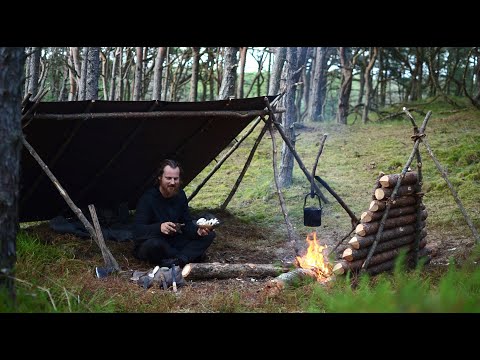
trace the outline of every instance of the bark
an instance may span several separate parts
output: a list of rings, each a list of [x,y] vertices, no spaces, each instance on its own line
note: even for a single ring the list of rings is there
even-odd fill
[[[390,209],[407,206],[414,205],[418,202],[418,200],[417,196],[411,195],[407,196],[405,196],[396,198],[394,202],[391,205]],[[385,210],[387,204],[386,200],[372,200],[369,206],[369,211],[375,212],[377,211],[381,211]]]
[[[379,181],[380,181],[381,186],[386,188],[390,188],[395,186],[399,178],[400,174],[388,174],[390,175],[385,175],[381,177]],[[407,172],[401,181],[401,185],[412,185],[416,183],[417,183],[418,179],[417,172],[411,171]]]
[[[391,229],[395,227],[398,227],[410,224],[414,224],[416,222],[417,218],[416,214],[411,214],[407,215],[394,218],[387,218],[385,222],[384,229]],[[356,227],[355,231],[357,235],[364,236],[374,234],[379,230],[380,225],[379,221],[368,223],[361,223]],[[426,219],[428,215],[426,210],[423,210],[421,219],[424,220]]]
[[[375,196],[377,200],[381,200],[389,198],[392,194],[393,192],[393,188],[379,188],[375,190]],[[412,185],[400,185],[397,192],[397,196],[413,195],[415,192],[415,187]]]
[[[416,212],[416,206],[410,206],[406,207],[400,207],[393,209],[391,209],[388,216],[389,218],[393,218],[414,213]],[[361,218],[361,222],[364,223],[368,223],[374,221],[380,220],[381,219],[383,215],[382,211],[375,212],[369,211],[367,211],[362,213]],[[425,209],[425,206],[422,204],[418,205]]]
[[[383,231],[378,241],[381,242],[390,240],[407,235],[412,234],[416,231],[416,223],[407,225]],[[363,236],[358,235],[354,236],[348,243],[349,246],[354,249],[365,248],[373,244],[376,234],[371,235]],[[422,229],[426,226],[425,222],[421,222],[418,229]]]
[[[9,300],[15,305],[16,298],[14,276],[14,269],[16,261],[16,238],[18,230],[18,210],[20,175],[20,161],[22,145],[21,114],[21,108],[23,87],[22,80],[24,75],[25,49],[21,47],[0,47],[0,90],[0,138],[0,258],[0,291],[5,290]]]
[[[396,249],[398,250],[405,249],[412,250],[414,247],[414,243],[416,234],[411,234],[383,242],[378,244],[373,255]],[[346,248],[342,255],[342,258],[347,261],[353,261],[361,259],[365,259],[369,252],[371,248],[367,247],[366,248],[356,249]],[[420,243],[419,248],[423,248],[426,244],[426,240],[425,238],[427,234],[423,228],[420,233]]]
[[[100,63],[100,59],[99,55],[100,49],[99,47],[91,47],[88,52],[87,61],[86,79],[86,83],[85,100],[94,100],[98,99],[98,89],[99,73],[100,69],[99,67]]]
[[[212,263],[190,263],[184,266],[182,270],[182,276],[187,280],[221,279],[253,277],[257,278],[274,277],[280,274],[288,271],[288,268],[272,264],[257,264],[247,263],[243,264],[221,263],[216,262]]]
[[[108,100],[114,101],[116,92],[117,84],[117,77],[119,70],[120,64],[120,60],[119,58],[121,53],[119,47],[116,47],[114,51],[114,56],[112,64],[112,70],[110,82],[110,88]]]
[[[81,62],[81,69],[79,82],[78,97],[78,101],[82,101],[86,99],[86,90],[87,68],[87,61],[88,53],[90,48],[88,47],[83,47],[83,58]]]
[[[238,47],[226,47],[225,52],[223,68],[222,80],[217,100],[225,100],[230,97],[235,95],[235,86],[237,67],[238,66],[237,59],[237,53],[239,49]]]
[[[37,94],[39,89],[40,71],[41,47],[32,47],[30,56],[28,70],[29,68],[29,81],[28,92],[32,94],[32,99],[34,99]]]

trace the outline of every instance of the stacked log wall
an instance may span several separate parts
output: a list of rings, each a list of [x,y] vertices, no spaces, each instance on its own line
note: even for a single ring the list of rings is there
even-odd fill
[[[371,275],[386,271],[392,270],[396,261],[402,250],[406,252],[407,265],[411,266],[414,262],[416,236],[420,239],[418,247],[418,259],[426,263],[430,261],[429,251],[426,247],[427,241],[426,221],[428,214],[422,199],[421,185],[418,181],[417,172],[408,170],[402,180],[394,201],[390,200],[401,174],[380,175],[376,182],[372,195],[372,200],[367,210],[361,214],[360,222],[355,229],[355,233],[341,253],[337,251],[337,259],[332,271],[337,275],[345,274],[349,271],[355,272],[361,269],[369,253],[377,235],[387,205],[390,201],[390,209],[374,252],[365,271]]]

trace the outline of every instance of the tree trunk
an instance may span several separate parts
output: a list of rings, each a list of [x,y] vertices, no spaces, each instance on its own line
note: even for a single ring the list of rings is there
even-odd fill
[[[378,52],[378,47],[374,47],[370,49],[371,54],[370,56],[370,60],[365,70],[365,87],[366,91],[365,96],[365,103],[363,108],[362,119],[362,123],[365,124],[367,123],[371,97],[372,87],[372,82],[371,71],[375,62]]]
[[[217,100],[225,100],[230,97],[235,95],[235,83],[238,63],[237,62],[237,53],[239,49],[238,47],[226,47],[224,54],[224,60],[223,69],[222,80]]]
[[[182,276],[187,280],[219,279],[253,277],[258,278],[273,277],[277,276],[281,273],[287,272],[288,268],[271,264],[255,264],[249,263],[241,264],[221,263],[215,262],[213,263],[190,263],[184,266],[182,272]]]
[[[22,91],[22,80],[24,75],[25,49],[21,47],[0,47],[0,90],[0,138],[0,184],[0,291],[5,289],[7,295],[14,305],[16,299],[14,277],[14,268],[16,260],[16,238],[19,224],[18,213],[19,188],[20,180],[20,161],[22,145],[21,115]]]
[[[133,99],[135,101],[139,101],[141,100],[143,71],[143,47],[136,47],[136,53],[135,74],[134,84]]]
[[[243,89],[244,85],[245,67],[246,63],[246,59],[248,47],[240,47],[240,55],[238,77],[239,75],[238,81],[236,98],[240,99],[244,97],[244,93]]]
[[[200,51],[200,47],[192,47],[192,74],[190,82],[190,88],[189,101],[194,102],[198,101],[197,100],[198,83],[199,73],[199,67]]]
[[[32,94],[32,100],[37,95],[39,88],[40,71],[41,47],[32,47],[31,50],[32,52],[30,56],[28,69],[29,69],[29,82],[28,92]]]
[[[269,86],[269,90],[268,95],[277,95],[280,91],[280,83],[282,71],[286,58],[286,53],[287,47],[277,47],[275,51],[275,59],[273,64],[272,73],[270,79]]]
[[[301,75],[301,70],[305,63],[307,48],[288,47],[287,50],[286,60],[287,66],[287,76],[285,100],[285,105],[286,111],[282,122],[284,131],[294,149],[296,141],[294,124],[297,122],[297,114],[295,105],[296,87]],[[294,159],[292,154],[287,145],[284,142],[282,145],[281,160],[279,176],[279,183],[282,188],[290,186],[292,184]]]
[[[349,102],[351,91],[353,76],[353,68],[356,61],[356,54],[354,57],[354,61],[351,60],[350,48],[340,47],[338,49],[340,59],[341,73],[341,81],[338,102],[337,116],[336,116],[338,124],[347,124],[347,118],[349,114]]]
[[[327,86],[328,62],[330,55],[331,50],[327,47],[317,47],[316,52],[314,76],[312,83],[312,94],[310,112],[310,119],[313,121],[324,121],[324,102],[325,104]]]

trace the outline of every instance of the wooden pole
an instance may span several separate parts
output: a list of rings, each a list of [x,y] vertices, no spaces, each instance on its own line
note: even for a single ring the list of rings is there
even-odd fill
[[[289,149],[292,153],[298,164],[310,183],[311,183],[312,179],[311,175],[308,171],[288,138],[279,123],[276,122],[276,119],[273,111],[267,97],[265,97],[266,106],[268,107],[269,111],[269,115],[272,120],[272,122],[275,126]],[[327,204],[329,202],[327,198],[325,198],[317,184],[314,181],[315,190],[320,197],[323,202]]]
[[[237,180],[227,198],[221,206],[221,210],[224,210],[232,198],[241,182],[253,158],[253,156],[269,125],[265,124],[261,131],[252,148],[248,158]]]
[[[91,236],[100,248],[102,251],[102,248],[97,237],[97,235],[93,227],[86,218],[82,212],[80,208],[77,207],[71,199],[68,194],[47,166],[33,148],[26,140],[22,135],[22,141],[24,145],[40,166],[58,190],[60,194],[74,213],[77,216]],[[115,264],[116,262],[111,253],[106,248],[106,253],[110,259],[104,258],[106,265]]]
[[[240,145],[253,131],[261,120],[260,116],[248,131],[236,142],[222,158],[209,173],[205,178],[194,190],[190,195],[187,200],[189,203],[193,199],[200,190],[222,165],[230,156]]]
[[[300,243],[300,238],[296,232],[295,234],[294,228],[290,220],[283,195],[278,182],[277,165],[276,161],[277,157],[277,151],[276,146],[275,135],[273,131],[273,127],[271,119],[268,122],[268,128],[271,136],[272,144],[272,161],[274,181],[276,186],[276,190],[278,195],[281,208],[287,228],[287,232],[290,243],[294,244],[295,252],[297,256],[302,252],[305,242]]]

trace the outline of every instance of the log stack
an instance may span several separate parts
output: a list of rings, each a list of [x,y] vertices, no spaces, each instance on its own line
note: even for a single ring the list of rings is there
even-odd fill
[[[417,171],[406,171],[393,201],[392,196],[395,186],[400,178],[400,174],[381,175],[377,180],[376,184],[368,210],[362,213],[360,221],[355,230],[355,236],[351,238],[332,270],[336,276],[345,274],[349,271],[356,272],[361,269],[377,236],[388,203],[390,203],[390,208],[387,216],[384,220],[383,230],[379,237],[373,254],[365,270],[371,275],[393,269],[396,259],[402,250],[406,251],[407,264],[414,264],[415,256],[415,242],[418,241],[418,260],[424,258],[427,264],[430,260],[426,245],[426,220],[428,216],[426,209],[422,201],[421,185],[418,181]]]

